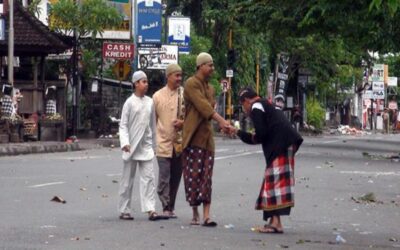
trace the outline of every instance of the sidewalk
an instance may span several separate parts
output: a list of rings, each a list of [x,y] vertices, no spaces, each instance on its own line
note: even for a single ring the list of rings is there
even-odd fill
[[[43,141],[15,143],[6,143],[0,144],[0,157],[5,156],[12,156],[25,154],[42,153],[67,152],[70,151],[77,151],[97,148],[104,147],[109,147],[113,146],[118,147],[119,143],[118,139],[82,139],[72,143],[52,141]]]

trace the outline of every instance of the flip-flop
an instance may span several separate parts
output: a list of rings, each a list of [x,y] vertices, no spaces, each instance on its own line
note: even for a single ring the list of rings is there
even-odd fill
[[[133,218],[129,213],[122,213],[119,217],[119,219],[124,220],[134,220],[134,216]]]
[[[191,222],[190,221],[190,225],[196,225],[194,226],[200,225],[199,219],[193,218]]]
[[[266,226],[257,228],[256,229],[255,231],[259,233],[274,234],[282,234],[284,233],[283,230],[280,230],[273,226],[269,225],[264,225]]]
[[[176,214],[174,212],[170,212],[169,217],[169,218],[174,219],[178,218]]]
[[[217,223],[213,221],[212,221],[208,218],[207,218],[202,225],[202,226],[209,227],[216,227],[217,225]]]
[[[169,219],[169,216],[159,215],[155,212],[152,212],[149,216],[149,220],[151,221],[164,220]]]

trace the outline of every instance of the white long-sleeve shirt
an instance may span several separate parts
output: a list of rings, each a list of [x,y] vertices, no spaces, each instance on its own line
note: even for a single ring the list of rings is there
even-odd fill
[[[123,152],[122,156],[123,160],[140,160],[145,161],[153,159],[154,155],[155,141],[156,136],[155,133],[155,116],[153,100],[149,96],[139,97],[133,94],[125,101],[122,111],[119,129],[120,144],[122,149],[125,145],[130,145],[130,152]]]

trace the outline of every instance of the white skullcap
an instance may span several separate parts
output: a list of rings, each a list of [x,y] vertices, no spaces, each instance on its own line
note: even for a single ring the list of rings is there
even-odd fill
[[[132,76],[132,82],[134,83],[140,80],[145,78],[146,80],[147,78],[147,77],[145,73],[143,71],[139,70],[139,71],[134,72]]]

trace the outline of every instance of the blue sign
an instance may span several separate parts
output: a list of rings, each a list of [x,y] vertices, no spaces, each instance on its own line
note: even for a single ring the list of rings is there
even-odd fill
[[[186,17],[169,17],[168,20],[168,25],[169,29],[168,36],[168,44],[177,45],[179,46],[179,53],[189,53],[190,51],[190,18]]]
[[[139,47],[148,46],[161,46],[162,19],[162,9],[161,0],[138,0],[137,7],[137,34],[136,32],[137,43]]]

